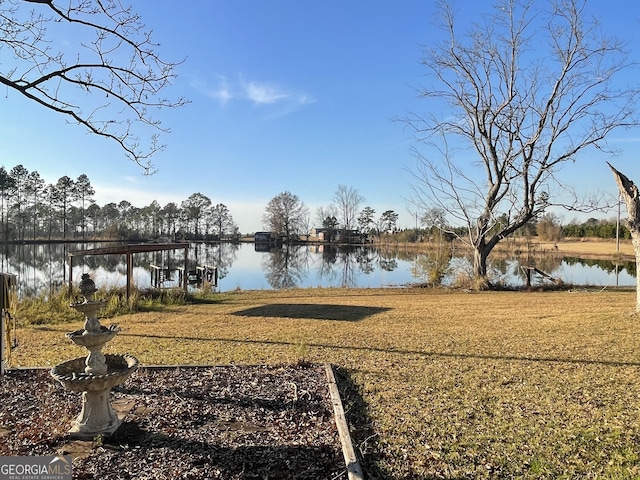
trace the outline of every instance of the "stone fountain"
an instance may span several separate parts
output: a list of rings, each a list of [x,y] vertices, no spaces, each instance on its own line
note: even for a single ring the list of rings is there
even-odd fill
[[[85,315],[84,328],[65,335],[75,343],[90,350],[87,356],[70,360],[55,366],[51,371],[51,375],[67,389],[74,391],[82,392],[82,411],[72,423],[70,433],[75,438],[93,438],[99,435],[110,435],[116,431],[121,422],[110,403],[110,389],[124,382],[138,367],[138,359],[129,355],[103,355],[102,348],[120,332],[118,325],[102,326],[97,318],[97,311],[107,303],[103,300],[94,300],[94,294],[97,290],[94,283],[87,274],[83,274],[80,289],[81,295],[69,306]]]

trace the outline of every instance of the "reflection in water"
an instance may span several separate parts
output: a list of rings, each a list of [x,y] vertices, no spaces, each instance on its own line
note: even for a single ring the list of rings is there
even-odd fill
[[[421,252],[406,250],[384,250],[361,246],[309,245],[293,245],[271,246],[258,252],[254,244],[201,244],[192,244],[189,252],[188,269],[193,270],[200,266],[217,267],[219,280],[218,291],[320,287],[368,287],[401,286],[409,284],[451,285],[457,276],[470,274],[471,259],[461,256],[454,256],[446,249]],[[634,286],[636,270],[635,261],[586,260],[572,257],[537,256],[529,259],[492,258],[490,274],[493,281],[513,286],[524,285],[526,277],[520,265],[533,266],[569,284],[602,286],[609,285]],[[66,262],[67,252],[106,246],[98,243],[76,244],[0,245],[0,271],[19,275],[19,295],[28,296],[53,293],[64,285],[68,277]],[[140,288],[151,287],[152,265],[163,271],[161,287],[180,287],[177,269],[184,267],[183,250],[166,252],[148,252],[134,255],[133,282]],[[125,287],[126,269],[126,257],[122,255],[88,256],[78,260],[72,276],[79,279],[82,273],[89,273],[100,287]],[[534,283],[545,283],[543,279],[534,277]]]
[[[274,289],[287,289],[299,287],[306,275],[308,269],[307,258],[307,250],[298,245],[285,245],[275,248],[262,259],[261,265],[270,286]]]
[[[367,256],[362,254],[362,247],[353,247],[338,245],[323,245],[318,247],[321,253],[321,262],[319,266],[318,275],[319,279],[323,280],[333,286],[346,287],[357,287],[356,276],[358,265],[364,265],[364,270],[361,270],[364,275],[373,271],[371,264],[371,259]]]
[[[441,249],[436,251],[420,254],[416,254],[411,270],[413,276],[418,280],[428,286],[438,286],[442,284],[446,276],[454,270],[451,264],[451,254],[445,254]]]
[[[19,291],[21,295],[33,296],[43,293],[51,293],[57,291],[66,281],[65,263],[67,250],[66,245],[56,244],[35,244],[29,245],[7,244],[0,244],[0,272],[17,274],[19,281]]]
[[[228,274],[230,269],[237,257],[237,253],[240,246],[237,244],[228,243],[224,244],[199,244],[191,247],[196,253],[196,263],[208,265],[217,268],[219,279],[224,279]],[[202,261],[198,262],[198,258],[202,258]]]
[[[632,276],[636,276],[636,261],[615,260],[617,261],[594,259],[583,259],[572,257],[565,257],[564,260],[568,265],[582,265],[591,267],[595,266],[604,271],[615,274],[625,270]]]

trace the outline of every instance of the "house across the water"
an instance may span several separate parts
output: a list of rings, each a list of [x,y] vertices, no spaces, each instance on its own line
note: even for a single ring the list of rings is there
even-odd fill
[[[254,241],[257,243],[272,243],[276,242],[277,239],[275,235],[271,232],[255,232],[254,237]]]

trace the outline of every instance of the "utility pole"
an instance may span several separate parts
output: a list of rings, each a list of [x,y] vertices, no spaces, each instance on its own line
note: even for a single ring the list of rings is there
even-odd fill
[[[620,252],[620,224],[621,206],[622,198],[620,192],[619,194],[618,207],[617,212],[616,233],[616,252]]]

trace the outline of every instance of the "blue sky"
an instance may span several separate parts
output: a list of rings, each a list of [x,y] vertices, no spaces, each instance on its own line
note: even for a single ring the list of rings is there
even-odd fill
[[[260,230],[265,206],[272,197],[286,190],[298,195],[309,208],[314,221],[317,207],[329,205],[338,184],[355,187],[365,199],[361,207],[370,206],[379,214],[390,208],[400,214],[400,227],[416,225],[407,207],[413,177],[406,170],[414,165],[409,131],[392,119],[424,111],[426,105],[416,98],[417,88],[424,84],[425,69],[420,65],[421,47],[435,41],[439,34],[432,24],[433,0],[370,0],[307,2],[288,0],[191,0],[184,2],[137,0],[133,6],[153,32],[163,58],[175,61],[185,59],[167,96],[185,96],[192,102],[184,108],[164,111],[159,117],[172,132],[161,139],[168,147],[153,158],[158,173],[143,177],[141,168],[128,161],[113,142],[93,136],[14,93],[0,91],[0,149],[5,167],[23,164],[29,171],[36,170],[51,184],[64,174],[73,178],[86,173],[96,190],[95,200],[101,205],[126,199],[141,208],[156,199],[162,206],[171,201],[179,203],[196,191],[228,206],[242,233]],[[615,159],[594,152],[578,159],[579,165],[566,166],[562,174],[578,188],[617,191],[605,162],[609,160],[625,174],[640,183],[640,162],[636,153],[640,142],[640,132],[614,132],[611,144],[623,152]],[[591,7],[609,31],[630,42],[633,57],[640,62],[640,2],[597,2]],[[459,1],[461,27],[490,2]],[[567,222],[575,215],[562,214]]]

